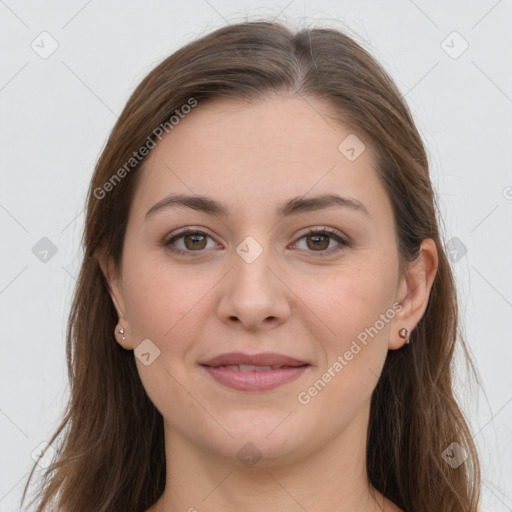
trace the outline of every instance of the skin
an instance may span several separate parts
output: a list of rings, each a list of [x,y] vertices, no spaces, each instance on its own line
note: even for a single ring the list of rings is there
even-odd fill
[[[370,400],[388,351],[403,348],[404,340],[397,335],[402,326],[411,332],[424,314],[437,267],[437,252],[433,240],[423,240],[421,255],[405,275],[400,275],[391,204],[374,171],[374,155],[369,144],[358,158],[350,162],[337,148],[352,131],[334,122],[328,106],[315,99],[278,94],[250,104],[221,98],[199,105],[149,154],[129,215],[121,269],[104,259],[100,262],[127,339],[117,341],[129,351],[148,338],[161,353],[148,367],[136,357],[138,371],[147,393],[164,418],[167,471],[166,491],[149,512],[276,511],[400,511],[371,487],[366,478],[365,453]],[[272,390],[257,392],[238,391],[219,384],[197,363],[233,350],[253,354],[269,350],[301,359],[312,365],[300,378]],[[332,207],[278,219],[273,210],[284,201],[299,196],[311,197],[335,191],[364,203],[370,216],[352,210]],[[308,404],[299,403],[297,394],[310,388],[350,347],[359,334],[390,310],[396,314]],[[170,193],[203,194],[223,203],[233,212],[228,218],[185,208],[165,208],[145,218],[146,211]],[[196,248],[190,239],[176,239],[173,247],[190,252],[176,256],[164,246],[165,238],[187,226],[204,231],[210,236]],[[303,234],[309,228],[331,227],[354,244],[343,248],[333,237],[322,240],[319,249]],[[255,239],[264,252],[249,264],[235,250],[248,235]],[[263,457],[252,467],[246,467],[237,457],[237,452],[250,441]],[[323,257],[318,253],[335,247],[341,249]],[[403,305],[398,313],[391,307],[395,303]]]

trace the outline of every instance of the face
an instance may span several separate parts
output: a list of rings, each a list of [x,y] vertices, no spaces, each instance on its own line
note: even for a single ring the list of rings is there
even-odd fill
[[[399,304],[407,292],[400,274],[391,203],[378,180],[369,143],[359,136],[366,146],[362,153],[352,131],[334,122],[328,106],[314,99],[277,96],[250,104],[217,99],[198,106],[153,149],[147,160],[132,204],[124,243],[123,262],[115,277],[109,274],[113,298],[129,335],[123,346],[128,349],[144,346],[145,360],[136,356],[137,369],[147,393],[164,418],[166,434],[186,441],[215,455],[233,458],[245,443],[252,442],[267,461],[292,460],[303,457],[367,421],[369,401],[389,349],[396,349],[404,343],[396,334],[405,322]],[[295,358],[304,367],[243,373],[234,368],[209,370],[202,364],[219,355],[236,352],[251,355],[270,352]],[[170,195],[205,196],[226,210],[213,212],[176,203],[149,209]],[[335,194],[354,202],[313,203],[314,198]],[[227,384],[223,377],[238,382],[238,387]]]

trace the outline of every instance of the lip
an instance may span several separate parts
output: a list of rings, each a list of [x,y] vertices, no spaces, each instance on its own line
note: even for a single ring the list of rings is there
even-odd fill
[[[215,367],[227,365],[234,365],[239,364],[259,366],[288,366],[293,367],[302,366],[308,364],[306,361],[302,361],[285,355],[271,352],[267,352],[256,354],[246,354],[238,352],[221,354],[209,360],[199,363],[206,366]]]
[[[234,389],[242,391],[261,391],[270,390],[299,378],[304,372],[310,368],[310,364],[305,366],[289,367],[272,370],[256,371],[250,371],[244,372],[222,367],[215,367],[203,366],[204,369],[219,383]]]
[[[267,352],[253,355],[238,353],[222,354],[200,364],[217,382],[231,388],[242,391],[263,391],[272,389],[297,379],[312,366],[308,363],[285,355]],[[227,365],[279,366],[284,367],[275,369],[242,371],[223,367]]]

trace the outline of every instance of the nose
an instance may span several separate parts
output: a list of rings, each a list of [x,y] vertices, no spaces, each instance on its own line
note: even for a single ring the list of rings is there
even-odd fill
[[[233,268],[222,282],[222,294],[218,307],[218,315],[223,322],[232,324],[238,323],[248,330],[262,330],[274,328],[286,321],[290,314],[290,291],[285,284],[286,280],[279,270],[278,263],[270,257],[269,251],[265,250],[254,259],[246,257],[243,252],[233,254]]]

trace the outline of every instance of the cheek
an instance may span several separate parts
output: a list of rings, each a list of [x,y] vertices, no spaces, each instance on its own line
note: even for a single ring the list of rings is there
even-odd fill
[[[325,359],[320,365],[314,378],[301,390],[300,403],[311,401],[306,409],[328,418],[334,429],[347,422],[366,406],[376,385],[388,352],[388,338],[390,317],[383,321],[381,315],[385,315],[388,310],[391,291],[385,280],[377,280],[370,275],[363,278],[350,278],[348,273],[341,278],[331,281],[326,292],[309,295],[310,306],[330,329],[322,329],[326,334],[317,338],[325,354]]]
[[[148,338],[162,341],[172,336],[172,332],[179,331],[182,319],[193,311],[194,306],[205,292],[203,288],[205,279],[183,273],[161,258],[153,258],[132,252],[133,257],[128,257],[126,263],[125,274],[128,278],[124,286],[127,313],[133,333],[140,339]]]
[[[334,338],[339,337],[343,338],[354,334],[354,329],[366,327],[369,323],[373,324],[390,304],[388,302],[392,296],[391,280],[386,273],[369,264],[368,268],[345,265],[337,268],[322,276],[314,276],[307,280],[302,276],[297,276],[297,294],[318,318],[324,320],[324,326],[329,328],[327,332],[334,331],[330,333]]]
[[[159,351],[158,356],[147,366],[134,355],[140,379],[150,399],[160,412],[166,417],[182,414],[183,410],[193,408],[187,395],[180,384],[186,382],[188,369],[184,363],[197,335],[197,326],[201,325],[193,314],[199,311],[198,305],[194,308],[203,293],[201,284],[203,280],[197,275],[194,279],[195,286],[190,286],[190,277],[186,277],[164,262],[158,262],[153,258],[134,252],[126,259],[124,289],[128,317],[135,346],[147,339],[151,340]]]
[[[376,265],[364,269],[344,268],[334,274],[336,277],[327,281],[322,291],[318,286],[311,291],[306,302],[310,308],[322,322],[324,335],[320,339],[326,354],[328,369],[339,356],[343,359],[343,373],[347,379],[346,384],[371,378],[371,373],[379,374],[387,353],[390,322],[394,315],[391,302],[393,294],[392,282],[394,277],[385,272],[384,268]]]

